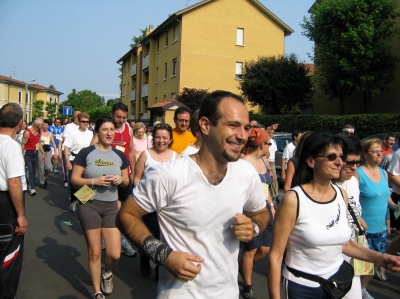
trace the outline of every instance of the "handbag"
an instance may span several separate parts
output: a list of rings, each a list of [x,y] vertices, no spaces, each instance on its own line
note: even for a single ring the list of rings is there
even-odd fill
[[[286,265],[286,268],[297,277],[301,277],[318,283],[322,286],[327,299],[339,299],[344,297],[346,293],[350,290],[352,285],[354,274],[354,269],[347,261],[343,261],[337,272],[327,279],[325,279],[316,275],[309,274],[292,268]]]

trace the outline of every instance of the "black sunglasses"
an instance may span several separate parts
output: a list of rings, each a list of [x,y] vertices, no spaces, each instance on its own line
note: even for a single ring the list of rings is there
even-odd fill
[[[337,155],[334,153],[326,155],[322,155],[314,156],[315,157],[324,157],[328,159],[330,161],[335,161],[338,157],[343,161],[344,158],[343,155]]]
[[[273,144],[270,142],[265,142],[262,144],[270,146]]]
[[[345,162],[347,167],[353,167],[355,164],[357,167],[361,165],[361,160],[355,161],[357,160],[354,160],[350,161],[343,161]]]
[[[86,124],[90,122],[88,121],[79,121],[82,123],[86,123]]]

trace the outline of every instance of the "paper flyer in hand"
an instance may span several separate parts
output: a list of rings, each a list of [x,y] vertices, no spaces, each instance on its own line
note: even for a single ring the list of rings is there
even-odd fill
[[[92,189],[86,185],[85,185],[81,188],[75,193],[74,194],[79,200],[82,204],[84,204],[88,201],[95,196],[95,193]]]

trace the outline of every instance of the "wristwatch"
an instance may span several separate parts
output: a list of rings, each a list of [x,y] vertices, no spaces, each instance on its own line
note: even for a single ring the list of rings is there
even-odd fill
[[[260,231],[259,227],[256,223],[252,222],[253,225],[254,237],[257,237],[259,235]]]

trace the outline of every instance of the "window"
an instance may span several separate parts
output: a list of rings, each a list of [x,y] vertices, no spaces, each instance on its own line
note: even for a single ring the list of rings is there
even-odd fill
[[[171,98],[176,98],[176,93],[174,92],[172,93],[171,94]]]
[[[27,105],[29,101],[28,100],[28,92],[26,92],[25,97],[25,102]]]
[[[156,81],[155,79],[156,82],[154,83],[158,83],[158,67],[156,67]]]
[[[241,62],[236,62],[236,66],[235,77],[237,79],[241,79],[242,75],[242,73],[243,63]]]
[[[242,28],[237,28],[237,36],[236,45],[240,45],[244,46],[244,29]]]
[[[179,32],[179,25],[175,25],[174,28],[174,42],[178,40]]]
[[[156,44],[156,52],[159,52],[159,37],[157,37]]]
[[[168,79],[167,78],[167,71],[168,73],[167,67],[167,63],[165,63],[165,73],[164,80]]]
[[[177,74],[177,59],[175,59],[177,58],[173,59],[173,65],[172,76],[176,76]]]
[[[21,103],[22,97],[22,92],[20,91],[19,90],[18,95],[19,103]]]
[[[168,47],[168,31],[166,31],[166,40],[165,47]]]
[[[163,96],[165,101],[166,98],[166,95]]]

